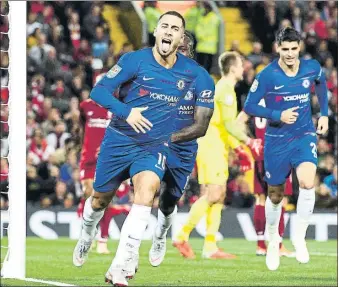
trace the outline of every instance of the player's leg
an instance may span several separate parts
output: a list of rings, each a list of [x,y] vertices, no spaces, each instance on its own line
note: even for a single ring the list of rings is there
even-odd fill
[[[129,147],[122,147],[116,144],[119,142],[112,130],[107,129],[104,139],[101,145],[101,151],[98,157],[94,179],[93,187],[94,191],[92,195],[88,197],[85,203],[80,237],[73,253],[73,264],[78,267],[82,266],[85,262],[87,258],[89,249],[97,232],[97,227],[99,222],[103,216],[106,208],[112,200],[116,190],[124,180],[128,179],[128,169],[131,163],[131,157],[122,155],[126,155],[126,149],[130,150]]]
[[[204,258],[211,259],[233,259],[237,256],[225,252],[217,246],[216,235],[220,227],[222,210],[224,206],[224,202],[226,194],[226,183],[223,184],[208,184],[207,196],[207,200],[210,205],[208,212],[207,210],[206,225],[206,233],[203,250],[202,254]],[[225,182],[227,181],[228,173],[228,167],[229,166],[225,165],[224,175],[225,175]]]
[[[286,179],[289,175],[291,170],[290,157],[290,151],[286,150],[278,155],[275,154],[276,151],[267,149],[264,153],[265,157],[264,161],[265,165],[265,180],[268,185],[268,195],[265,204],[266,228],[269,238],[269,242],[266,257],[266,264],[269,270],[275,270],[279,267],[280,263],[279,245],[281,241],[279,234],[279,223],[281,215],[284,193],[284,187]]]
[[[309,259],[309,254],[306,245],[305,236],[306,238],[306,232],[309,225],[310,218],[313,213],[314,206],[315,202],[315,194],[314,181],[316,173],[316,165],[311,162],[303,162],[298,166],[296,170],[297,176],[299,183],[299,195],[297,205],[297,225],[296,232],[293,236],[293,243],[296,250],[296,259],[301,263],[308,263]]]
[[[256,255],[261,256],[266,255],[266,247],[264,235],[265,231],[266,220],[265,213],[265,205],[267,190],[267,185],[264,179],[264,165],[263,161],[256,161],[255,164],[254,188],[255,198],[256,196],[256,201],[254,209],[254,216],[253,214],[254,225],[257,235],[257,244]]]
[[[112,214],[111,210],[112,206],[110,203],[107,208],[106,208],[103,216],[99,223],[100,229],[100,238],[98,239],[97,246],[97,253],[102,254],[110,254],[110,252],[107,246],[107,242],[109,237],[109,225],[112,218]]]
[[[150,217],[155,194],[160,187],[160,183],[163,177],[165,170],[165,161],[167,153],[164,146],[152,151],[145,151],[139,148],[138,156],[132,164],[129,171],[134,187],[134,199],[133,204],[121,230],[119,243],[116,254],[106,274],[106,281],[123,286],[128,286],[127,282],[125,278],[132,278],[138,268],[139,250],[142,238]]]
[[[265,232],[266,219],[265,214],[265,207],[266,197],[265,193],[259,193],[261,194],[256,194],[256,201],[254,209],[254,213],[253,217],[254,221],[254,225],[257,236],[257,244],[256,255],[261,256],[265,256],[267,247],[266,247],[264,234]]]
[[[115,191],[104,192],[106,193],[98,192],[94,192],[93,195],[88,198],[85,203],[83,215],[82,225],[80,237],[76,246],[73,253],[73,264],[78,267],[82,266],[85,262],[87,258],[89,250],[96,235],[97,231],[97,226],[104,214],[105,209],[114,196]]]
[[[293,236],[292,240],[296,251],[296,259],[301,263],[307,263],[309,260],[309,254],[306,245],[305,236],[306,238],[306,232],[309,225],[310,218],[313,212],[315,201],[315,189],[314,185],[317,166],[316,135],[307,135],[302,138],[296,143],[296,147],[292,161],[293,167],[295,167],[299,185],[299,195],[297,205],[297,221],[296,232]]]
[[[285,212],[285,206],[287,205],[288,201],[288,196],[291,196],[293,192],[292,183],[292,173],[287,179],[285,184],[284,195],[283,203],[280,221],[279,224],[279,236],[280,236],[282,240],[280,244],[280,256],[284,256],[290,258],[296,257],[295,256],[295,252],[293,252],[287,249],[284,245],[282,241],[283,241],[283,237],[285,229],[285,222],[284,218]]]
[[[180,195],[175,195],[175,191],[174,193],[172,184],[168,184],[165,190],[160,194],[159,201],[158,214],[157,223],[153,237],[152,244],[151,248],[149,252],[149,261],[152,266],[156,267],[160,265],[164,259],[166,252],[166,239],[167,233],[172,224],[174,218],[177,213],[177,204],[181,197],[181,189],[180,191]],[[165,174],[164,181],[170,183],[170,178],[172,178],[172,183],[175,181],[172,176],[167,177],[167,179]]]
[[[218,160],[221,161],[219,156],[215,163],[212,162],[214,156],[211,156],[208,161],[206,150],[208,150],[208,145],[201,141],[199,144],[198,154],[197,155],[198,177],[201,192],[203,195],[192,205],[187,219],[185,223],[177,235],[173,242],[173,246],[177,248],[182,255],[187,258],[195,258],[194,252],[188,243],[189,236],[192,231],[202,218],[207,212],[210,207],[207,197],[208,190],[207,185],[210,179],[208,172],[208,167],[213,167],[214,163],[218,167]]]

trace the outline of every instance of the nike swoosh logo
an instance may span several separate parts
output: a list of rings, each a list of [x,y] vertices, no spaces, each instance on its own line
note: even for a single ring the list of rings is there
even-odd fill
[[[284,85],[280,86],[277,87],[276,85],[274,88],[275,90],[282,89],[280,88],[284,87]]]
[[[148,78],[144,76],[143,79],[145,81],[153,80],[155,78]]]

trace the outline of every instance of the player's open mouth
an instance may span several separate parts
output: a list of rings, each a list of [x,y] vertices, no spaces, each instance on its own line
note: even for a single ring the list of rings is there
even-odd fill
[[[167,53],[169,51],[170,47],[170,46],[172,42],[170,39],[165,39],[167,38],[163,39],[162,40],[161,45],[162,47],[161,48],[163,52]]]

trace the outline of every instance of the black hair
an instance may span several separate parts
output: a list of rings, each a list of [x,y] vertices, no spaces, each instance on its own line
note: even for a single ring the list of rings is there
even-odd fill
[[[158,22],[162,19],[161,18],[165,16],[166,15],[170,15],[175,16],[181,19],[182,20],[183,28],[185,28],[185,20],[183,16],[179,13],[175,11],[169,11],[163,14],[159,17]]]
[[[189,57],[194,58],[195,51],[194,50],[194,39],[193,34],[186,30],[185,29],[184,36],[187,40],[188,47],[188,51]]]
[[[290,42],[295,42],[295,40],[299,44],[302,38],[300,33],[296,30],[295,29],[290,27],[286,27],[278,31],[276,35],[276,41],[279,46],[281,45],[281,43],[285,41]]]

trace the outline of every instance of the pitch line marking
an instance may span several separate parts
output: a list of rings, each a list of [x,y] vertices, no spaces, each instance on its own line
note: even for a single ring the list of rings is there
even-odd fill
[[[64,283],[53,281],[48,281],[32,278],[16,279],[18,278],[2,278],[5,279],[14,279],[24,281],[40,283],[56,286],[66,286],[64,287],[71,286],[78,286],[76,285],[75,285]]]

